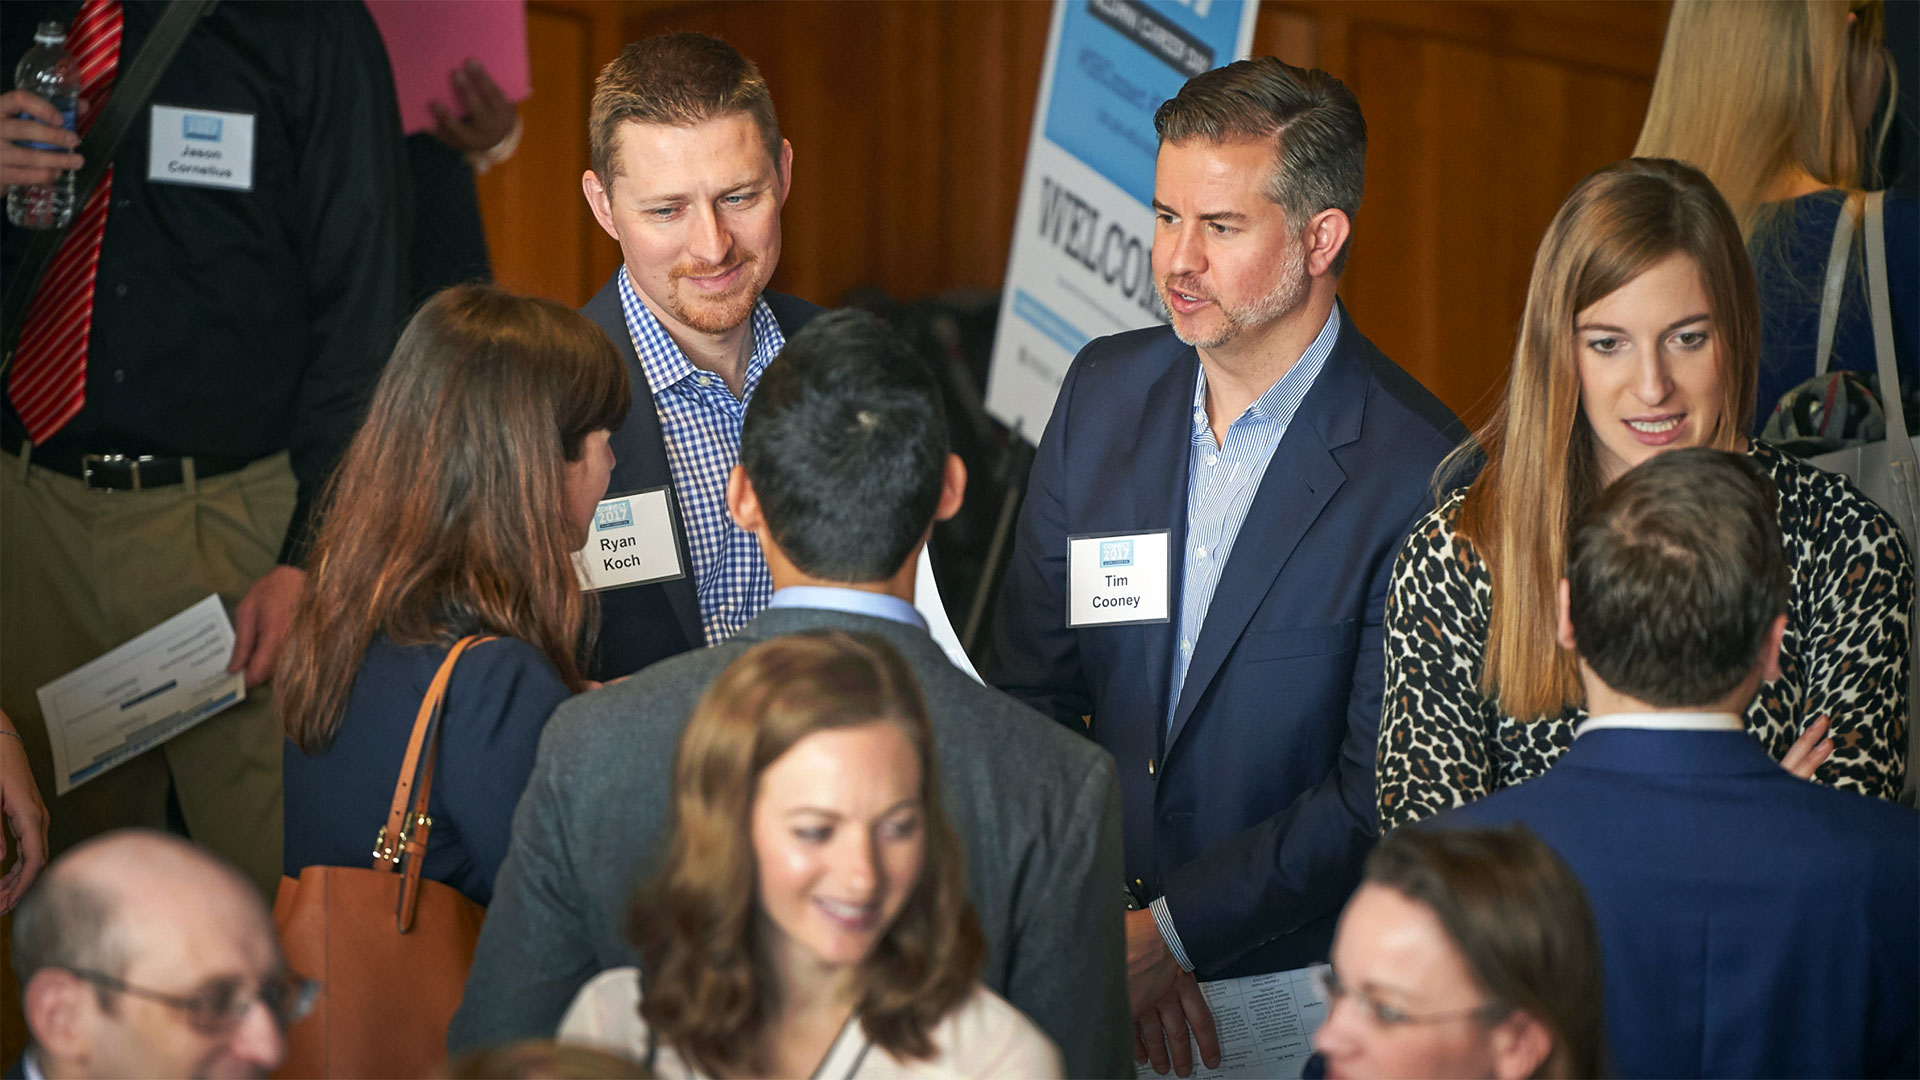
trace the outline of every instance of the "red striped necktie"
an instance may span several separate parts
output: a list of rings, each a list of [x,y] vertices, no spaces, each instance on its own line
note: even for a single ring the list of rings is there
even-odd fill
[[[82,410],[86,394],[86,365],[98,264],[114,173],[109,165],[52,258],[24,322],[8,386],[9,396],[33,443],[43,443]],[[76,16],[67,44],[80,72],[81,83],[78,130],[85,133],[107,99],[118,67],[123,17],[120,0],[85,0]]]

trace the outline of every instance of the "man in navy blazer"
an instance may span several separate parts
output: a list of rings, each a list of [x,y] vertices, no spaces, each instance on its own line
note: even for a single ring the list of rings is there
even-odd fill
[[[635,387],[647,389],[610,442],[617,463],[609,481],[609,498],[666,487],[678,566],[635,572],[637,582],[602,591],[601,641],[588,673],[597,680],[626,675],[668,656],[724,640],[760,612],[772,595],[771,577],[753,536],[735,525],[725,511],[724,483],[738,456],[740,423],[759,377],[785,340],[822,309],[807,302],[765,290],[781,253],[780,213],[791,181],[792,147],[781,136],[768,88],[754,64],[720,40],[696,33],[669,33],[631,44],[599,74],[588,122],[593,165],[581,182],[596,221],[620,244],[624,264],[582,311],[602,327],[625,359]]]
[[[1122,778],[1127,896],[1130,986],[1142,1054],[1187,1072],[1189,1022],[1210,1059],[1214,1032],[1194,979],[1294,969],[1326,958],[1339,908],[1355,886],[1377,828],[1371,803],[1383,673],[1382,616],[1393,558],[1416,517],[1431,507],[1430,477],[1461,432],[1450,411],[1362,336],[1335,295],[1364,174],[1365,125],[1353,95],[1334,77],[1261,57],[1197,76],[1158,111],[1153,271],[1173,325],[1092,341],[1070,366],[1036,456],[987,664],[990,680],[1112,751]]]
[[[1523,822],[1557,851],[1582,879],[1591,899],[1604,949],[1610,1043],[1622,1077],[1916,1076],[1920,1064],[1920,815],[1897,805],[1803,781],[1780,767],[1744,729],[1743,716],[1761,682],[1775,677],[1790,584],[1769,479],[1748,456],[1696,448],[1663,454],[1625,474],[1574,524],[1561,591],[1560,644],[1578,653],[1589,715],[1570,750],[1544,776],[1428,820],[1418,828]]]

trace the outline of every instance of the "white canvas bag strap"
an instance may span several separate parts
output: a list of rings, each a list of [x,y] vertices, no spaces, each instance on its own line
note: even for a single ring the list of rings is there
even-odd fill
[[[1856,218],[1860,212],[1858,195],[1850,195],[1842,204],[1836,223],[1827,264],[1818,332],[1815,375],[1819,377],[1827,373],[1832,345],[1836,330],[1839,307]]]

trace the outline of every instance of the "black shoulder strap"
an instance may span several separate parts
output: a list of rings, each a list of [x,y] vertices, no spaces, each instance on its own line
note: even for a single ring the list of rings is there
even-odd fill
[[[122,70],[112,95],[76,149],[86,160],[76,179],[75,218],[112,162],[116,149],[196,22],[213,7],[218,0],[172,0],[153,31],[131,63]],[[5,343],[0,353],[0,379],[10,367],[29,304],[52,257],[69,230],[65,228],[36,231],[8,285],[0,315],[0,339]]]

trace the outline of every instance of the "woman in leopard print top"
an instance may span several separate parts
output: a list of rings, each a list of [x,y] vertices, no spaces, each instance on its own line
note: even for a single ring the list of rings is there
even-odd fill
[[[1553,640],[1567,523],[1595,493],[1636,462],[1680,445],[1744,448],[1772,477],[1793,580],[1779,678],[1763,684],[1746,717],[1749,728],[1774,754],[1820,782],[1888,799],[1897,796],[1904,772],[1913,564],[1907,545],[1891,518],[1846,481],[1745,437],[1753,408],[1759,317],[1753,278],[1733,217],[1704,175],[1678,163],[1639,158],[1600,170],[1576,187],[1548,230],[1536,262],[1506,399],[1479,437],[1487,465],[1470,486],[1448,496],[1418,524],[1399,555],[1386,611],[1386,695],[1377,753],[1378,821],[1383,832],[1539,775],[1569,747],[1584,714],[1572,661]],[[1496,589],[1530,602],[1496,606]]]

